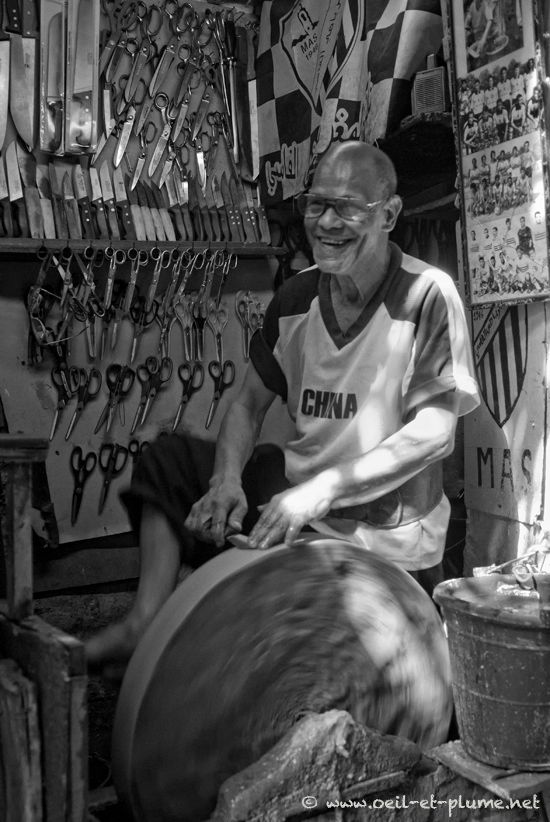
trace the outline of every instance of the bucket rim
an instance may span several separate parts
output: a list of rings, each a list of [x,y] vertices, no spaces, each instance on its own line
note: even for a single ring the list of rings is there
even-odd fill
[[[438,584],[433,591],[433,600],[444,610],[459,612],[484,619],[485,621],[497,623],[501,625],[509,625],[517,628],[536,629],[547,633],[549,629],[542,623],[538,615],[538,608],[534,614],[518,613],[482,603],[460,598],[457,592],[460,587],[476,585],[480,586],[482,580],[493,579],[495,586],[501,583],[517,583],[515,577],[510,574],[488,574],[477,577],[462,577],[444,581]],[[538,595],[534,592],[531,598],[538,602]]]

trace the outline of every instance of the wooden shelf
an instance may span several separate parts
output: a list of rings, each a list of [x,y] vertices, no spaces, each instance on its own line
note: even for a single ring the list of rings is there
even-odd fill
[[[183,249],[190,248],[197,251],[206,250],[226,250],[234,253],[241,257],[257,257],[282,256],[288,252],[285,247],[276,247],[263,244],[242,244],[229,242],[215,243],[192,241],[161,242],[157,243],[121,240],[111,243],[105,240],[42,239],[28,238],[0,238],[0,255],[13,254],[19,255],[24,254],[35,256],[38,251],[43,248],[53,251],[60,251],[68,246],[74,251],[83,251],[88,248],[104,249],[112,245],[113,248],[128,250],[133,248],[148,250],[155,248],[162,250],[176,248]]]

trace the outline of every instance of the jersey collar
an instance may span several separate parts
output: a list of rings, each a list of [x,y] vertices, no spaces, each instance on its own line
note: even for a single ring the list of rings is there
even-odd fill
[[[337,321],[332,303],[330,289],[331,274],[321,272],[319,282],[319,302],[321,314],[327,330],[337,348],[341,349],[354,340],[364,329],[384,300],[401,266],[402,258],[402,253],[399,247],[390,241],[390,260],[386,276],[371,299],[365,306],[363,310],[354,322],[346,331],[342,330]]]

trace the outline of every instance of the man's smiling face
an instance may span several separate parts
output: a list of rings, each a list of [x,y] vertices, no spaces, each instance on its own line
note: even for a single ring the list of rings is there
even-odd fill
[[[367,276],[370,260],[379,256],[385,249],[387,241],[386,229],[387,217],[385,207],[388,192],[378,177],[374,168],[346,157],[334,161],[329,157],[320,162],[309,194],[328,201],[343,198],[364,205],[382,200],[379,205],[365,211],[359,220],[342,219],[329,201],[323,214],[317,217],[304,217],[304,225],[313,253],[314,258],[321,271],[342,276]]]

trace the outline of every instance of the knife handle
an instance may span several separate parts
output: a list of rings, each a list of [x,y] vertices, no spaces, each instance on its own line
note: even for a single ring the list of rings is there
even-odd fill
[[[120,218],[120,223],[122,227],[124,235],[124,239],[129,240],[136,240],[137,238],[130,211],[129,203],[126,201],[117,206],[117,212]]]
[[[110,237],[103,203],[99,200],[93,202],[92,205],[94,220],[97,231],[96,238],[101,239],[109,240]]]
[[[94,234],[91,209],[90,204],[86,199],[79,202],[80,218],[84,237],[87,239],[94,239]]]
[[[108,227],[110,238],[113,240],[119,240],[121,239],[115,204],[113,199],[108,200],[104,200],[104,205],[108,222]]]
[[[250,211],[248,208],[243,208],[241,215],[245,236],[244,242],[249,243],[254,243],[257,241],[256,234]]]
[[[271,238],[270,231],[265,208],[262,204],[259,204],[257,208],[258,217],[260,229],[260,236],[261,242],[269,244],[271,243]]]
[[[68,227],[66,214],[61,199],[55,195],[52,203],[53,209],[54,221],[57,238],[64,239],[68,239]]]
[[[11,215],[11,208],[9,200],[7,198],[0,201],[0,219],[2,230],[2,236],[7,237],[14,237]]]
[[[181,207],[181,213],[185,228],[188,240],[192,242],[195,238],[195,236],[188,206],[183,204]]]
[[[201,220],[203,227],[205,235],[205,239],[210,242],[215,240],[212,224],[211,223],[210,214],[207,208],[197,209],[200,213]]]
[[[167,209],[165,208],[159,208],[159,213],[162,221],[166,236],[167,241],[172,242],[176,242],[176,235],[171,217]]]
[[[221,242],[223,239],[221,227],[218,213],[216,208],[210,208],[208,212],[212,229],[213,236],[214,242]]]
[[[173,207],[169,209],[169,213],[175,225],[178,235],[179,235],[177,239],[184,242],[192,239],[191,237],[187,236],[187,234],[181,211],[177,207]]]
[[[56,239],[56,233],[52,202],[48,199],[42,198],[40,200],[40,205],[44,229],[44,237],[47,239]]]
[[[5,0],[4,6],[7,23],[4,27],[4,30],[9,33],[22,34],[22,21],[19,6],[16,0]]]
[[[137,205],[130,205],[130,210],[133,223],[135,230],[137,241],[146,241],[147,237],[141,207]]]
[[[194,228],[194,233],[195,239],[202,242],[206,239],[202,220],[202,216],[198,207],[190,209],[190,213],[192,220]]]
[[[38,189],[33,187],[28,187],[24,189],[24,197],[31,238],[44,238],[44,226]]]
[[[14,236],[19,237],[28,237],[30,236],[26,210],[23,198],[21,198],[12,202],[12,216],[14,227],[17,225],[16,232]]]

